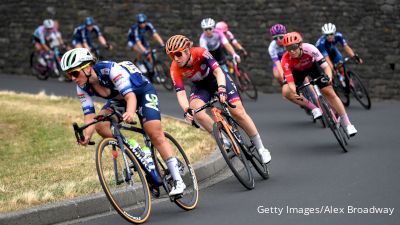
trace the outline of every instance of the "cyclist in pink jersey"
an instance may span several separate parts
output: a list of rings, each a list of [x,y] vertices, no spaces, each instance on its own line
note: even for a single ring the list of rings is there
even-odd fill
[[[243,55],[247,56],[248,54],[246,50],[244,48],[237,40],[234,36],[232,32],[230,31],[229,30],[227,22],[221,21],[216,24],[215,29],[220,31],[223,32],[226,37],[231,44],[239,51],[243,53]]]
[[[233,116],[244,129],[249,136],[256,147],[262,158],[263,163],[269,163],[271,159],[270,152],[264,146],[257,129],[252,119],[246,112],[232,80],[228,74],[223,72],[218,63],[213,57],[205,48],[197,47],[192,47],[191,41],[186,37],[182,35],[174,35],[167,40],[166,47],[166,52],[172,60],[170,72],[176,91],[178,101],[184,112],[185,119],[190,123],[195,116],[199,122],[208,132],[212,132],[212,127],[214,122],[210,116],[204,111],[199,112],[195,114],[193,109],[199,108],[211,99],[217,91],[220,102],[228,101],[237,107],[229,109]],[[183,81],[184,78],[191,81],[191,88],[190,99],[188,100]]]
[[[329,78],[329,83],[325,83],[320,80],[316,83],[320,88],[322,93],[333,107],[339,114],[345,126],[347,134],[350,136],[354,136],[357,132],[356,128],[351,123],[344,107],[342,103],[334,91],[331,85],[332,75],[332,71],[319,50],[312,44],[302,42],[302,36],[297,32],[286,33],[283,39],[283,44],[287,51],[282,57],[281,63],[284,73],[284,78],[288,85],[284,85],[282,88],[282,92],[285,97],[291,101],[301,106],[309,108],[313,113],[317,111],[317,107],[308,100],[297,94],[295,85],[300,86],[303,82],[306,76],[309,76],[314,79],[322,75],[327,75]]]

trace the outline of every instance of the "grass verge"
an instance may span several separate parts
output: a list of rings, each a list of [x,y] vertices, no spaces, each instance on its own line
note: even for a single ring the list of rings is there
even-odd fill
[[[83,147],[76,144],[71,122],[84,123],[80,104],[78,99],[52,96],[47,96],[43,94],[34,95],[24,94],[17,94],[13,92],[0,92],[0,141],[0,212],[5,212],[18,210],[41,204],[59,201],[102,191],[95,168],[95,146]],[[193,128],[181,122],[168,118],[163,118],[162,122],[165,130],[174,136],[185,150],[192,163],[205,158],[215,147],[215,143],[210,135],[201,130]],[[100,136],[94,135],[94,141],[99,142]],[[97,112],[102,105],[96,103]]]

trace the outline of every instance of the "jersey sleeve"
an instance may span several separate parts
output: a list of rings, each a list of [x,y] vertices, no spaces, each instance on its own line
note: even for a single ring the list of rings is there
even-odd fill
[[[92,98],[91,97],[87,92],[78,86],[76,86],[77,92],[78,97],[81,103],[83,114],[86,115],[90,114],[95,113],[95,110]]]
[[[122,96],[126,96],[129,93],[134,91],[130,79],[130,74],[118,64],[113,62],[113,66],[111,68],[109,76],[115,87],[119,92]]]
[[[202,54],[199,56],[202,57],[205,59],[207,66],[211,69],[211,73],[212,72],[216,69],[220,67],[220,66],[216,60],[215,59],[210,52],[205,49],[201,49],[200,47],[200,52],[198,53]]]
[[[206,38],[205,40],[204,32],[200,37],[199,42],[200,47],[205,48],[207,50],[208,50]]]
[[[100,28],[96,25],[94,25],[93,28],[94,32],[96,33],[97,37],[102,36],[102,34]]]
[[[346,40],[342,34],[343,33],[337,32],[335,36],[335,38],[337,41],[338,42],[343,46],[347,45],[347,41]]]
[[[328,56],[328,53],[325,47],[325,44],[324,37],[320,37],[322,38],[318,39],[318,41],[317,41],[315,46],[317,47],[320,52],[324,57]]]
[[[147,30],[150,30],[152,36],[154,33],[157,33],[157,31],[153,25],[152,23],[148,22],[147,22],[146,26]]]
[[[318,48],[311,44],[308,44],[307,46],[311,52],[312,57],[313,56],[315,61],[323,68],[326,68],[324,67],[329,66],[321,52],[318,49]]]
[[[225,35],[225,34],[222,33],[224,32],[217,31],[217,33],[219,36],[220,42],[224,45],[230,42],[228,40]]]
[[[272,41],[269,46],[268,48],[268,52],[273,62],[279,61],[279,57],[275,47],[274,46],[274,41]]]
[[[289,83],[295,82],[294,81],[294,80],[292,72],[290,65],[290,60],[288,56],[288,53],[285,53],[282,58],[281,62],[283,70],[285,80]]]
[[[170,75],[174,85],[176,93],[177,92],[184,90],[185,90],[183,78],[183,76],[181,72],[177,67],[174,62],[171,64],[170,71]]]

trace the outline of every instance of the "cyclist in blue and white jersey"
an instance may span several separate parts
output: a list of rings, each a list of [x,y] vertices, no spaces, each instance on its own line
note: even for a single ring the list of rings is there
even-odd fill
[[[108,49],[112,49],[112,45],[109,44],[104,37],[101,32],[99,26],[95,25],[94,21],[92,17],[86,17],[84,23],[75,28],[73,34],[73,38],[72,43],[73,47],[78,48],[86,48],[90,50],[94,49],[92,38],[91,36],[93,35],[98,38],[98,40],[104,47]]]
[[[52,37],[54,30],[54,21],[51,19],[47,19],[43,21],[43,24],[36,28],[33,34],[32,39],[32,43],[34,46],[36,51],[43,52],[51,52],[51,48],[48,44],[50,40]]]
[[[281,86],[283,85],[283,71],[281,63],[281,59],[283,55],[286,51],[282,43],[282,40],[287,31],[285,26],[281,24],[274,24],[270,29],[270,33],[273,40],[271,42],[268,48],[268,51],[270,56],[272,60],[272,66],[273,74],[274,78],[278,81]]]
[[[316,46],[322,54],[327,62],[333,71],[338,64],[343,62],[343,57],[339,50],[337,49],[336,44],[339,43],[343,46],[344,51],[358,63],[362,64],[363,60],[356,54],[354,52],[344,37],[341,32],[336,32],[336,27],[333,23],[328,23],[323,25],[321,29],[323,34],[316,43]]]
[[[76,84],[77,94],[80,99],[84,116],[84,120],[85,124],[92,122],[96,116],[92,96],[97,96],[108,100],[99,113],[100,114],[107,114],[111,112],[110,103],[116,102],[120,105],[125,107],[125,113],[123,113],[123,120],[128,123],[132,122],[137,110],[143,123],[143,128],[150,138],[156,148],[167,165],[175,182],[169,196],[182,194],[186,187],[180,175],[179,171],[178,162],[170,144],[166,139],[161,124],[161,119],[157,93],[151,83],[144,77],[136,66],[132,62],[126,61],[118,63],[110,61],[100,61],[96,62],[89,50],[85,48],[75,48],[65,53],[62,58],[61,63],[61,67]],[[84,141],[80,141],[79,144],[84,145],[88,144],[95,130],[104,138],[109,137],[113,137],[110,127],[110,122],[101,122],[84,130]]]

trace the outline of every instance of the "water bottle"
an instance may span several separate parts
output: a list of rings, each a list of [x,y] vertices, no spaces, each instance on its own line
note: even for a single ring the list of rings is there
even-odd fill
[[[147,163],[147,167],[151,170],[155,169],[155,167],[152,156],[151,151],[147,146],[146,146],[142,148],[143,153],[144,151],[146,161]]]
[[[343,87],[346,87],[346,82],[345,84],[344,76],[342,74],[338,73],[338,77]]]
[[[143,74],[147,73],[147,70],[145,66],[142,62],[137,62],[137,66],[139,69]]]

